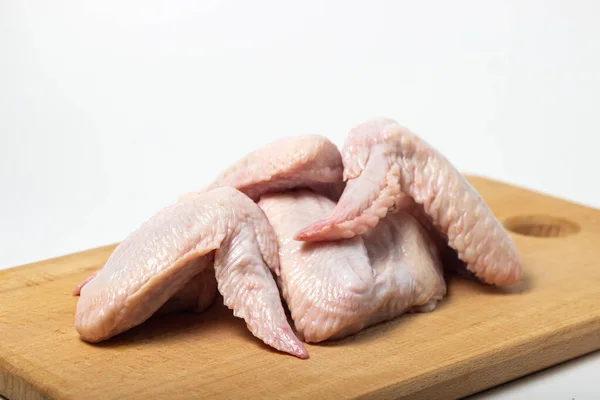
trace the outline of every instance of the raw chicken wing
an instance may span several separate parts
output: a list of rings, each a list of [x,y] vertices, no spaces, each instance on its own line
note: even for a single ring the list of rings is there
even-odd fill
[[[297,339],[287,321],[276,284],[271,272],[279,273],[277,239],[264,214],[252,200],[234,188],[219,188],[189,197],[162,210],[124,240],[114,251],[104,266],[88,281],[81,285],[80,298],[77,305],[75,327],[83,339],[90,342],[102,341],[140,324],[161,309],[190,307],[190,298],[199,309],[212,302],[211,278],[206,277],[207,272],[212,270],[214,256],[214,273],[225,304],[234,311],[234,315],[245,320],[250,331],[268,345],[301,358],[307,358],[307,353],[302,343]],[[207,295],[194,292],[208,289]]]
[[[341,155],[336,145],[326,138],[319,135],[303,135],[279,139],[250,153],[243,158],[234,163],[215,179],[208,189],[227,186],[236,188],[256,201],[265,193],[278,192],[301,187],[310,188],[337,201],[343,190],[343,167]]]
[[[487,283],[499,285],[510,285],[521,279],[522,269],[515,244],[477,192],[445,157],[410,131],[393,120],[382,118],[362,123],[351,130],[343,148],[344,178],[347,182],[345,189],[334,210],[327,216],[300,229],[294,238],[304,241],[332,240],[360,235],[376,225],[391,211],[400,210],[413,203],[419,204],[428,220],[443,236],[449,246],[457,252],[458,256],[476,276]]]

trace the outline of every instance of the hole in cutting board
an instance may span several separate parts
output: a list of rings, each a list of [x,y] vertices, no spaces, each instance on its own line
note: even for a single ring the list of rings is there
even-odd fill
[[[532,215],[528,216],[516,216],[505,220],[504,224],[506,228],[512,232],[523,235],[541,238],[552,238],[563,237],[578,233],[580,229],[579,225],[574,222],[565,219],[544,215]]]

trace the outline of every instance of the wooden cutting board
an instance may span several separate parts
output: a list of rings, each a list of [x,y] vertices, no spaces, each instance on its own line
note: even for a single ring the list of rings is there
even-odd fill
[[[73,286],[104,263],[113,249],[112,245],[0,272],[0,393],[12,400],[50,398],[54,399],[309,398],[403,398],[418,399],[457,398],[500,384],[600,348],[600,211],[485,179],[469,177],[495,213],[511,230],[521,254],[526,273],[523,282],[507,290],[494,289],[474,282],[454,278],[449,281],[449,295],[436,311],[426,314],[407,315],[374,327],[341,341],[307,346],[311,358],[303,361],[271,350],[250,334],[244,323],[223,306],[220,297],[206,313],[155,317],[138,327],[102,344],[92,345],[82,342],[73,328],[74,312],[77,298],[70,296]]]

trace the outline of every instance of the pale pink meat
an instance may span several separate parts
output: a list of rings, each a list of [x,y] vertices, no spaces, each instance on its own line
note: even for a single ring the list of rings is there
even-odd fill
[[[326,197],[308,190],[299,190],[282,193],[263,195],[258,203],[277,233],[281,270],[277,280],[283,296],[289,308],[298,334],[308,342],[319,342],[330,339],[340,339],[373,325],[411,311],[432,311],[445,294],[445,283],[436,247],[415,218],[406,213],[397,213],[386,218],[376,228],[364,236],[327,242],[305,243],[293,240],[293,236],[299,228],[310,221],[324,217],[334,209],[335,203]]]
[[[273,192],[280,192],[290,189],[302,187],[310,188],[335,200],[339,198],[344,187],[342,158],[337,146],[328,139],[319,135],[302,135],[279,139],[253,151],[234,163],[215,179],[208,189],[227,186],[236,188],[254,200],[258,200],[262,194]]]
[[[403,211],[387,215],[378,225],[365,233],[362,237],[368,252],[370,263],[376,274],[377,278],[376,286],[377,312],[372,315],[370,323],[378,322],[390,319],[406,311],[413,312],[426,312],[433,311],[446,294],[446,286],[439,248],[431,236],[423,227],[416,217],[409,212]]]
[[[484,282],[499,285],[510,285],[521,279],[522,268],[516,248],[511,238],[477,192],[444,156],[407,129],[393,120],[382,118],[364,122],[351,130],[343,148],[344,178],[347,182],[345,189],[335,208],[328,216],[312,222],[297,232],[295,239],[303,241],[331,240],[361,235],[374,226],[391,211],[402,209],[404,205],[413,201],[420,206],[429,220],[457,253],[468,269]]]
[[[142,323],[157,311],[193,307],[201,309],[209,305],[215,292],[212,278],[206,276],[213,266],[217,285],[226,305],[233,310],[235,316],[245,320],[250,331],[268,345],[301,358],[307,358],[306,349],[296,337],[288,323],[272,273],[279,274],[279,262],[276,236],[264,214],[255,203],[242,193],[232,188],[219,188],[189,197],[162,210],[125,239],[114,251],[104,266],[89,281],[82,285],[76,311],[75,326],[82,339],[91,342],[102,341]],[[207,294],[196,294],[195,290],[207,290]]]
[[[206,255],[204,260],[207,264],[206,268],[192,279],[172,297],[157,311],[153,314],[165,314],[180,311],[191,310],[197,312],[202,312],[211,304],[217,293],[217,284],[213,267],[214,257],[210,255]],[[102,267],[88,276],[75,287],[71,293],[75,296],[79,296],[83,287],[93,279],[100,271]]]
[[[277,279],[283,296],[289,308],[297,330],[307,342],[317,342],[360,330],[363,326],[363,321],[369,316],[374,287],[374,276],[362,238],[315,244],[304,243],[293,240],[293,233],[306,222],[325,215],[334,208],[335,203],[323,196],[309,190],[302,190],[282,193],[263,195],[258,203],[277,233],[281,271]]]

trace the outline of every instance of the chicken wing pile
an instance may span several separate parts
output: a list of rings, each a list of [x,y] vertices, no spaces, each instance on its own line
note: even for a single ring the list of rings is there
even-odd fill
[[[361,123],[350,131],[341,151],[328,138],[316,134],[284,138],[251,152],[228,168],[203,190],[181,196],[178,201],[159,211],[118,245],[103,267],[79,284],[72,293],[79,296],[74,325],[82,340],[100,342],[140,324],[156,313],[207,309],[219,292],[236,317],[243,318],[253,335],[275,349],[303,359],[309,356],[303,343],[340,339],[408,312],[432,312],[446,294],[445,272],[459,265],[485,284],[510,285],[521,280],[522,268],[515,244],[477,192],[443,155],[405,127],[390,119],[380,118]],[[284,307],[289,309],[292,322],[288,321]]]

